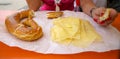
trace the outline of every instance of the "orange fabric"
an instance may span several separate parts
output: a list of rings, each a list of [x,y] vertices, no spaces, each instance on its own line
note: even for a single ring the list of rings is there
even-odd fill
[[[13,59],[11,58],[16,59],[119,59],[119,56],[120,50],[116,50],[105,52],[100,53],[96,52],[85,52],[77,54],[71,54],[67,55],[69,54],[65,55],[53,54],[42,54],[29,51],[21,49],[17,47],[10,47],[6,45],[1,42],[0,43],[0,59]]]
[[[30,51],[24,50],[20,48],[16,47],[12,47],[8,46],[5,44],[1,42],[0,43],[0,59],[120,59],[119,55],[120,57],[120,50],[115,50],[104,52],[98,53],[100,52],[94,52],[88,51],[90,52],[85,52],[77,54],[65,54],[67,55],[63,54],[65,55],[55,54],[42,54]],[[115,26],[119,31],[120,29],[120,13],[117,18],[116,16],[116,19],[113,23],[112,25]],[[13,13],[13,11],[9,12],[11,11],[7,11],[5,12],[4,10],[4,13],[5,14],[1,14],[3,13],[3,11],[0,11],[0,16],[1,17],[3,15],[4,15],[4,17],[1,18],[0,18],[0,21],[5,18],[5,16],[6,16],[11,13]]]
[[[119,13],[115,20],[112,24],[112,25],[118,29],[120,32],[120,13]]]

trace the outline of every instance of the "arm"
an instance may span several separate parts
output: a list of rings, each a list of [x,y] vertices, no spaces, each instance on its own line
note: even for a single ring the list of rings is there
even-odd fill
[[[83,11],[84,12],[90,16],[91,16],[90,11],[92,8],[97,8],[93,2],[92,0],[80,0],[81,7]]]
[[[32,10],[37,11],[42,4],[42,1],[40,0],[26,0],[26,1],[30,10],[31,8]]]

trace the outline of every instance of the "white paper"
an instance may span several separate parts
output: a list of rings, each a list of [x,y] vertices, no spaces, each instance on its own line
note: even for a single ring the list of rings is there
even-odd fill
[[[90,51],[103,52],[113,50],[120,49],[120,32],[114,28],[114,27],[110,25],[111,26],[104,27],[100,26],[93,21],[92,18],[85,14],[81,12],[65,11],[64,12],[64,16],[61,17],[65,17],[70,16],[78,17],[82,19],[84,19],[90,21],[90,23],[94,26],[97,31],[102,37],[103,42],[95,43],[91,44],[89,47],[83,48],[77,47],[70,45],[67,46],[56,43],[51,41],[50,34],[50,29],[52,26],[52,21],[54,20],[48,19],[47,20],[46,13],[50,11],[37,11],[39,12],[35,12],[35,16],[34,20],[42,27],[44,33],[42,34],[44,34],[43,37],[38,40],[30,42],[23,41],[18,39],[12,35],[8,33],[8,32],[5,26],[4,21],[1,21],[0,24],[0,41],[10,46],[14,46],[27,50],[36,52],[46,54],[71,54],[83,52]]]

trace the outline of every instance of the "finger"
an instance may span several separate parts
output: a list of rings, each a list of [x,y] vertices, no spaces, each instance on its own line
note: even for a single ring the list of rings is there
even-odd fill
[[[112,19],[116,19],[115,18],[118,14],[116,10],[112,9],[110,11],[110,16]]]
[[[96,9],[95,13],[97,14],[95,15],[101,16],[105,13],[106,9],[102,7],[101,7],[97,9]]]
[[[106,9],[102,7],[99,9],[100,13],[99,12],[100,16],[104,15],[104,14],[106,10]]]
[[[109,16],[110,20],[107,21],[107,24],[111,24],[115,19],[115,18],[117,15],[117,11],[113,9],[110,10],[110,14]]]
[[[106,9],[101,7],[101,8],[96,9],[94,13],[94,18],[99,20],[100,17],[105,13]]]

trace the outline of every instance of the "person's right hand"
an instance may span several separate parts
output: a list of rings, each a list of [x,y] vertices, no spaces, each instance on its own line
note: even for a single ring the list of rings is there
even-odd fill
[[[106,26],[112,23],[117,15],[117,11],[115,9],[109,8],[110,9],[110,13],[108,19],[107,19],[104,21],[100,21],[100,17],[105,13],[106,9],[107,8],[99,7],[101,8],[97,8],[93,10],[92,15],[93,19],[99,24],[105,26]]]

